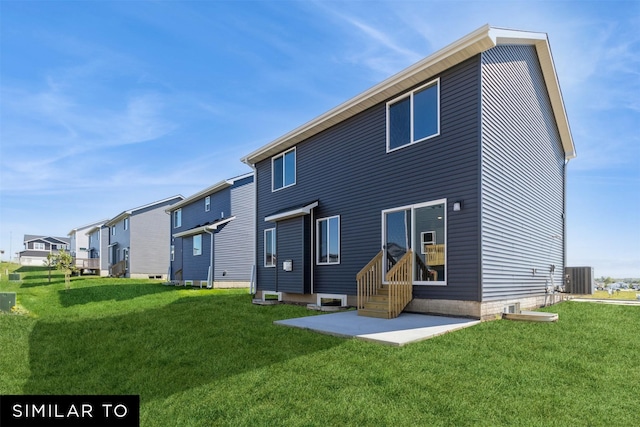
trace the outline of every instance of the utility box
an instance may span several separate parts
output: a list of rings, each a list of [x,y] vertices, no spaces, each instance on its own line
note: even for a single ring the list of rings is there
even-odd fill
[[[594,267],[565,267],[565,288],[567,292],[572,294],[589,295],[593,294],[595,288]]]
[[[1,292],[0,295],[0,311],[5,312],[10,312],[12,308],[16,305],[16,293],[14,292]]]

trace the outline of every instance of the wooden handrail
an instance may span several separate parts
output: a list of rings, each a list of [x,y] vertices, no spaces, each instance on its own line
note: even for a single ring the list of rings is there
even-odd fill
[[[426,253],[426,264],[430,266],[443,265],[445,264],[445,244],[437,244],[433,245],[425,245]]]
[[[123,276],[126,274],[127,264],[127,260],[124,260],[112,265],[109,270],[110,270],[110,275],[117,277]]]
[[[411,300],[413,283],[412,276],[413,254],[413,250],[408,250],[405,254],[394,266],[387,274],[385,278],[389,286],[388,310],[391,318],[397,317]]]
[[[377,294],[378,290],[382,285],[382,264],[383,252],[381,251],[356,275],[357,285],[357,308],[360,309],[364,308],[364,304],[369,300],[371,296]]]

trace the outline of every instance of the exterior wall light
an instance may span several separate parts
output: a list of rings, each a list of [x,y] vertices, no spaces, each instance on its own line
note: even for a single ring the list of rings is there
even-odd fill
[[[461,211],[463,207],[463,202],[461,201],[455,201],[453,204],[453,211]]]

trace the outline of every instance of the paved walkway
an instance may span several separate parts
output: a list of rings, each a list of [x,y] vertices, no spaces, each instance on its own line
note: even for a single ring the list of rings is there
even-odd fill
[[[396,319],[381,319],[358,316],[356,310],[342,312],[277,321],[273,323],[280,325],[300,328],[337,336],[355,338],[395,346],[399,346],[428,339],[438,335],[475,325],[481,321],[470,319],[407,313],[403,313]]]

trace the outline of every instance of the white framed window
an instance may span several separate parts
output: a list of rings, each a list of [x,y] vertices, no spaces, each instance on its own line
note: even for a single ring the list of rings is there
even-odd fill
[[[202,234],[198,234],[193,236],[193,256],[198,256],[202,254]]]
[[[340,215],[318,219],[316,223],[317,246],[316,255],[316,261],[317,265],[340,264]]]
[[[295,185],[296,181],[296,149],[294,148],[272,158],[272,192],[290,186]]]
[[[211,198],[210,196],[206,196],[205,199],[205,212],[209,212],[210,211],[211,203]]]
[[[41,242],[34,242],[33,247],[34,250],[45,250],[45,244]]]
[[[420,247],[422,255],[423,254],[427,254],[429,248],[426,246],[435,245],[436,243],[436,233],[433,229],[432,231],[421,232],[421,243]]]
[[[170,260],[172,263],[175,259],[175,245],[170,245]]]
[[[384,274],[398,262],[409,250],[413,250],[413,284],[418,285],[435,285],[446,286],[447,276],[446,245],[447,227],[446,198],[434,201],[395,208],[382,211],[382,241]]]
[[[440,135],[440,99],[439,78],[422,86],[387,103],[387,153],[404,147]]]
[[[116,235],[116,229],[115,225],[111,227],[111,235],[114,236]]]
[[[264,231],[264,267],[276,267],[276,228],[271,228]]]
[[[128,230],[129,226],[129,218],[125,218],[123,221],[124,225],[124,230]]]
[[[173,224],[174,228],[178,228],[181,227],[182,221],[181,208],[174,211],[173,216]]]

